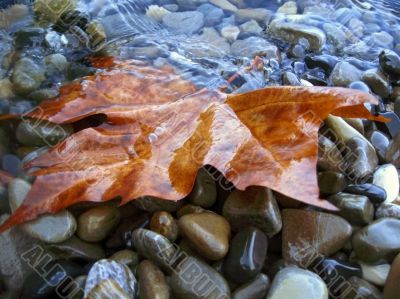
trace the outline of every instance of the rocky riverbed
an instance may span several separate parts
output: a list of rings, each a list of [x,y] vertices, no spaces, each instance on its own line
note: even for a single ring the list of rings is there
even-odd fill
[[[57,96],[62,85],[97,71],[85,58],[89,55],[111,55],[126,59],[137,59],[158,67],[170,63],[180,75],[202,87],[215,88],[225,86],[225,92],[237,93],[274,85],[333,86],[349,87],[374,94],[381,103],[370,110],[392,119],[390,123],[378,123],[357,119],[345,119],[329,116],[319,134],[318,177],[321,195],[339,208],[339,212],[329,212],[305,205],[261,187],[252,187],[244,191],[235,190],[216,170],[209,167],[200,168],[192,194],[176,203],[149,197],[141,198],[122,207],[117,202],[78,205],[55,215],[46,215],[0,235],[0,298],[42,299],[57,298],[223,299],[326,299],[331,298],[400,299],[400,208],[399,185],[400,151],[400,39],[399,2],[376,2],[312,0],[283,1],[239,0],[81,0],[8,1],[0,2],[0,114],[23,114],[43,101]],[[23,165],[72,133],[73,126],[59,126],[22,119],[0,122],[0,149],[1,169],[16,177],[7,185],[0,185],[0,219],[1,223],[21,204],[34,181],[29,170],[23,170]],[[256,55],[262,63],[257,68],[249,69]]]

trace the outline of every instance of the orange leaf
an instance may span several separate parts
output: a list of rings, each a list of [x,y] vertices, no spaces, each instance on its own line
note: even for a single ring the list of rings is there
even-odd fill
[[[191,191],[198,169],[204,165],[213,165],[240,190],[252,185],[265,186],[302,202],[329,209],[335,209],[328,201],[320,200],[316,174],[318,130],[323,120],[332,112],[343,113],[347,117],[367,117],[365,110],[359,107],[364,103],[378,103],[373,96],[359,91],[341,88],[272,87],[238,95],[228,95],[219,91],[197,90],[194,85],[180,78],[167,66],[161,69],[155,69],[134,61],[119,62],[109,59],[100,59],[93,62],[97,67],[106,66],[105,70],[97,74],[63,87],[58,98],[44,103],[28,116],[58,123],[70,123],[95,114],[105,114],[108,120],[100,126],[79,131],[30,163],[28,167],[36,166],[42,168],[36,173],[37,178],[25,201],[1,227],[0,232],[45,213],[54,213],[82,201],[102,202],[120,196],[123,204],[142,196],[148,195],[170,200],[178,200],[186,196]],[[343,108],[348,106],[357,106],[354,110]]]

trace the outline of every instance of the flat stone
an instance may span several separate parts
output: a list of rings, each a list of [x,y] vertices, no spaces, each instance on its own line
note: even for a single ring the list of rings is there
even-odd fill
[[[252,280],[247,283],[242,285],[236,289],[232,295],[232,299],[263,299],[266,297],[268,290],[270,286],[270,281],[267,275],[260,273]]]
[[[120,213],[117,207],[109,206],[99,206],[88,210],[79,216],[78,221],[78,225],[77,234],[82,240],[90,242],[97,242],[105,239],[110,233],[118,224],[120,221]]]
[[[230,298],[230,290],[228,285],[223,276],[211,267],[202,261],[191,256],[187,256],[178,266],[171,276],[169,284],[174,295],[174,298],[179,299],[226,299]]]
[[[227,253],[229,248],[230,226],[228,222],[220,215],[209,212],[202,213],[188,214],[180,217],[178,223],[180,231],[189,242],[193,248],[203,256],[211,260],[218,260],[223,258]]]
[[[266,299],[314,299],[328,299],[328,295],[329,293],[326,285],[322,279],[317,275],[309,271],[293,267],[287,267],[277,273],[272,283],[270,290]]]
[[[384,259],[390,260],[394,258],[396,254],[400,252],[400,220],[393,218],[383,218],[377,220],[365,227],[364,227],[355,233],[352,238],[352,242],[353,248],[358,258],[362,261],[372,263]]]
[[[148,260],[144,260],[138,265],[137,273],[139,284],[140,293],[139,298],[142,299],[170,299],[170,294],[169,287],[165,279],[163,272],[154,264]]]
[[[386,164],[379,167],[375,172],[373,176],[373,184],[374,184],[384,189],[387,195],[385,203],[391,203],[396,199],[399,194],[399,178],[398,173],[396,167],[392,164]]]
[[[247,282],[254,278],[258,274],[259,274],[264,264],[267,253],[267,237],[262,231],[254,227],[247,227],[239,231],[232,239],[229,252],[224,262],[223,267],[225,277],[234,282],[242,284]]]
[[[315,211],[311,211],[290,209],[285,209],[282,213],[283,220],[282,243],[282,253],[283,257],[286,261],[306,267],[312,257],[317,254],[326,255],[330,255],[341,249],[349,239],[352,233],[352,229],[349,223],[341,217],[334,215]]]
[[[356,195],[342,192],[332,196],[328,200],[340,209],[339,214],[341,216],[352,224],[355,225],[360,225],[362,226],[372,222],[374,215],[374,208],[372,204],[366,196],[360,195]]]
[[[308,41],[310,50],[320,52],[325,45],[326,41],[326,36],[324,32],[318,28],[313,26],[305,25],[298,23],[291,23],[283,22],[279,20],[276,20],[271,22],[269,26],[268,33],[274,37],[280,39],[282,39],[289,43],[293,44],[297,44],[301,39],[305,39]]]
[[[184,12],[177,12],[171,13],[164,15],[162,20],[164,25],[169,29],[179,34],[187,34],[191,35],[199,31],[204,25],[204,16],[201,12],[195,11],[186,11]]]
[[[278,233],[282,227],[282,221],[278,205],[271,190],[263,187],[250,187],[243,191],[236,190],[231,193],[225,202],[223,208],[223,215],[229,222],[233,230],[237,231],[246,226],[254,226],[260,229],[268,236],[272,236]]]
[[[371,202],[375,204],[379,204],[383,203],[386,199],[387,195],[386,196],[386,191],[382,188],[376,185],[368,183],[364,183],[364,184],[353,185],[353,184],[347,186],[344,190],[344,192],[352,194],[361,195],[368,197]]]
[[[357,68],[348,62],[342,61],[338,63],[337,63],[330,76],[330,80],[331,80],[333,85],[336,86],[340,86],[345,87],[349,86],[352,82],[359,81],[360,81],[362,76],[362,72]]]
[[[400,277],[400,254],[398,254],[392,263],[390,271],[384,287],[384,299],[397,299],[400,292],[400,283],[399,285]]]

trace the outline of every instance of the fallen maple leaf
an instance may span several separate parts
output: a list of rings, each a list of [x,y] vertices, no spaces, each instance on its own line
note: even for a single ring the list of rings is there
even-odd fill
[[[135,61],[118,62],[107,57],[93,61],[96,67],[105,67],[104,71],[63,87],[58,98],[45,102],[27,116],[60,124],[71,123],[95,114],[105,114],[108,120],[100,126],[79,131],[29,163],[27,167],[39,167],[36,180],[25,201],[0,228],[0,232],[34,218],[43,213],[54,213],[82,201],[100,202],[110,200],[119,196],[122,204],[143,196],[153,196],[169,200],[179,200],[191,192],[198,169],[204,165],[212,165],[237,187],[242,190],[251,185],[265,186],[297,200],[313,205],[330,209],[334,208],[328,201],[320,200],[316,174],[318,130],[323,120],[331,113],[348,117],[373,118],[363,104],[378,102],[373,96],[359,91],[342,88],[271,87],[238,95],[228,95],[219,91],[199,90],[191,83],[182,79],[168,66],[156,69]]]

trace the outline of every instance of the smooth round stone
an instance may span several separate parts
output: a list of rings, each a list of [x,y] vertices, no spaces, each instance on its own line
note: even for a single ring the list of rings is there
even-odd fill
[[[260,273],[254,279],[243,285],[242,285],[236,289],[232,295],[232,299],[263,299],[266,297],[268,290],[270,286],[270,281],[267,275]]]
[[[353,137],[346,142],[346,146],[347,146],[350,153],[346,156],[346,160],[348,164],[347,172],[351,179],[357,182],[365,180],[365,178],[372,174],[378,164],[378,158],[375,150],[371,144],[363,138]]]
[[[352,89],[358,90],[368,93],[370,93],[370,87],[369,89],[368,85],[361,81],[354,81],[356,82],[352,82],[348,87]]]
[[[375,172],[373,176],[373,184],[374,184],[382,188],[386,191],[387,197],[385,203],[391,203],[396,199],[399,194],[399,176],[396,167],[392,164],[386,164],[379,167]]]
[[[134,251],[128,249],[124,249],[116,252],[111,256],[108,258],[126,266],[133,270],[136,267],[139,262],[139,258],[138,254]]]
[[[149,196],[145,196],[135,200],[134,203],[137,207],[145,211],[152,213],[159,211],[165,211],[170,213],[175,212],[182,206],[182,201],[171,201],[158,198]]]
[[[206,211],[206,210],[199,206],[188,204],[186,205],[185,205],[177,211],[177,217],[179,218],[187,214],[198,213],[202,213]]]
[[[377,219],[382,218],[390,217],[400,219],[400,206],[396,204],[391,203],[385,204],[387,203],[384,203],[380,205],[376,211],[375,216]]]
[[[102,280],[96,285],[91,290],[84,298],[87,299],[102,299],[111,298],[128,299],[135,298],[129,294],[113,279],[106,279]]]
[[[330,79],[334,86],[340,86],[345,87],[349,86],[352,82],[358,81],[362,80],[361,79],[362,72],[357,68],[348,62],[343,61],[336,64],[330,76]]]
[[[348,185],[344,190],[344,192],[352,194],[367,196],[371,202],[375,204],[379,204],[383,203],[386,199],[386,191],[382,188],[373,184],[367,183],[363,184],[355,185]]]
[[[400,220],[393,218],[382,218],[361,229],[354,234],[352,238],[352,242],[353,248],[358,258],[365,262],[376,262],[382,259],[392,260],[400,250]]]
[[[39,66],[35,62],[28,58],[22,58],[16,62],[13,71],[12,80],[14,87],[14,91],[19,94],[24,95],[28,94],[36,89],[38,89],[43,81],[45,80],[44,70]]]
[[[264,264],[267,253],[267,246],[268,244],[266,235],[260,230],[254,227],[248,227],[239,231],[232,239],[229,252],[224,262],[223,268],[226,278],[236,283],[242,284],[247,282],[254,278],[258,274],[259,274]]]
[[[21,298],[28,299],[57,298],[61,298],[56,295],[63,291],[63,288],[70,284],[72,279],[78,276],[84,274],[84,271],[80,265],[69,261],[61,260],[57,260],[46,263],[45,267],[38,267],[38,271],[33,271],[26,279],[22,286],[21,294]]]
[[[398,168],[400,168],[400,134],[397,134],[392,140],[389,145],[387,151],[386,156],[386,160],[394,165]]]
[[[65,210],[53,215],[49,214],[43,215],[36,219],[28,222],[22,225],[23,230],[33,237],[42,241],[49,243],[57,243],[62,242],[70,238],[75,232],[77,227],[78,226],[74,217],[69,211]],[[22,204],[26,196],[31,189],[31,185],[25,181],[17,178],[12,180],[9,184],[9,201],[10,207],[13,212]]]
[[[137,273],[139,284],[139,299],[170,299],[170,293],[168,284],[166,282],[165,277],[162,271],[154,264],[148,260],[143,260],[139,265],[137,269]]]
[[[59,74],[63,73],[66,69],[68,64],[67,58],[61,54],[51,54],[43,58],[46,70],[46,74],[50,76]]]
[[[363,226],[369,223],[373,220],[374,214],[374,209],[373,205],[367,197],[362,195],[356,195],[342,192],[329,197],[329,201],[340,209],[339,214],[341,216],[352,224],[355,225],[359,225]]]
[[[120,213],[117,207],[109,206],[100,206],[91,209],[85,212],[79,216],[78,221],[78,225],[77,234],[82,240],[90,242],[97,242],[101,241],[106,238],[109,234],[116,226],[120,221]]]
[[[309,271],[293,267],[287,267],[277,273],[272,283],[270,290],[266,299],[328,299],[328,295],[329,293],[326,285],[322,279],[317,275]]]
[[[26,146],[52,146],[63,140],[72,134],[73,130],[71,126],[67,125],[59,125],[50,123],[46,121],[24,120],[18,126],[16,132],[17,141]]]
[[[342,296],[341,298],[346,299],[355,299],[359,298],[372,299],[381,299],[383,298],[381,293],[378,288],[366,281],[360,278],[356,277],[351,277],[346,281],[350,284],[351,288],[347,290],[346,291]]]
[[[167,272],[171,272],[174,261],[173,262],[172,258],[176,253],[177,250],[174,246],[168,239],[161,235],[152,231],[145,229],[140,228],[132,231],[132,242],[138,253],[153,262],[162,269]]]
[[[379,62],[382,69],[387,73],[391,75],[400,75],[400,56],[396,53],[393,51],[387,49],[383,51],[382,51],[379,56]]]
[[[383,98],[387,98],[390,95],[391,89],[390,83],[387,77],[380,70],[376,69],[372,69],[365,71],[362,76],[362,80],[370,87],[372,91]]]
[[[198,173],[196,179],[195,184],[191,193],[189,197],[190,202],[194,204],[202,207],[207,208],[211,207],[216,201],[217,193],[216,185],[214,180],[211,174],[207,172],[204,168],[201,168]]]
[[[135,297],[137,290],[137,282],[133,274],[130,269],[126,266],[111,260],[103,259],[96,262],[91,268],[87,276],[84,292],[86,298],[92,291],[97,286],[103,281],[108,279],[113,281],[118,286],[131,298]]]
[[[151,230],[160,234],[167,238],[172,242],[176,240],[178,235],[178,226],[176,221],[173,217],[172,215],[167,212],[155,212],[151,218],[150,224],[150,228]]]
[[[399,285],[400,277],[400,254],[398,254],[395,259],[394,259],[387,279],[384,288],[384,299],[398,299],[400,292],[400,283]]]
[[[299,79],[294,73],[290,72],[286,71],[288,72],[284,72],[282,76],[282,80],[284,85],[296,86],[300,86],[301,84],[300,80]]]
[[[286,261],[306,267],[313,255],[319,254],[328,256],[340,250],[351,236],[352,230],[351,225],[341,217],[326,213],[315,211],[311,211],[292,209],[285,209],[282,213],[283,220],[282,241],[282,253],[283,257]]]
[[[318,145],[318,168],[322,170],[329,171],[343,172],[345,168],[344,164],[345,164],[343,157],[341,153],[337,147],[335,143],[328,138],[320,134]]]
[[[111,235],[107,240],[105,244],[107,248],[126,248],[124,247],[133,248],[132,239],[132,233],[135,229],[142,228],[148,228],[150,220],[148,213],[142,213],[136,217],[132,217],[123,219]]]
[[[244,191],[236,190],[231,193],[225,202],[223,208],[223,215],[229,222],[233,230],[237,231],[246,226],[253,226],[258,228],[269,236],[272,236],[278,233],[282,227],[282,221],[278,205],[271,190],[263,187],[249,187]]]
[[[383,264],[373,265],[362,263],[360,263],[360,264],[362,271],[362,278],[371,283],[372,283],[377,286],[384,286],[390,270],[390,265],[388,264]]]
[[[49,246],[50,250],[60,257],[64,259],[80,259],[84,260],[89,261],[97,260],[105,258],[105,252],[102,246],[98,244],[89,243],[85,242],[74,236],[63,242],[55,244],[50,244]]]
[[[188,214],[181,217],[178,222],[180,231],[189,242],[192,247],[203,256],[211,260],[218,260],[223,258],[227,253],[229,248],[230,226],[226,219],[219,215],[211,212],[203,212],[205,213]]]
[[[201,299],[205,298],[210,299],[230,299],[230,290],[228,285],[224,278],[215,270],[210,266],[200,260],[188,255],[178,266],[171,276],[169,284],[174,295],[173,298],[180,299]]]
[[[347,181],[345,175],[341,173],[337,172],[329,171],[325,171],[327,172],[322,172],[318,173],[318,183],[320,190],[321,193],[326,194],[335,194],[342,191],[346,187],[347,183]]]

